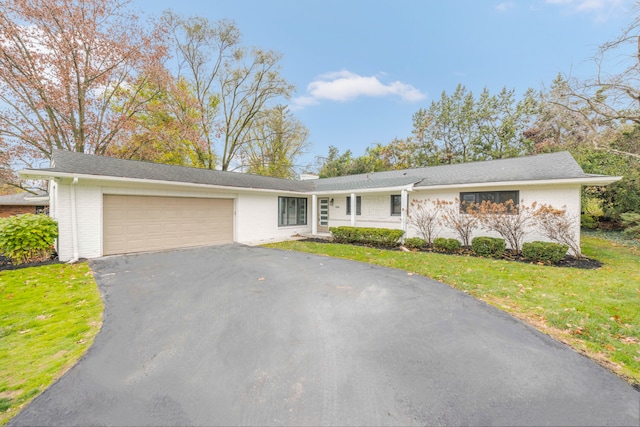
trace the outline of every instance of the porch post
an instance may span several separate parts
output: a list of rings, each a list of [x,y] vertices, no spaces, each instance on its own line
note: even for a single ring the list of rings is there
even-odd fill
[[[406,236],[407,229],[407,225],[408,197],[408,193],[406,189],[401,190],[401,227],[405,234]],[[405,236],[403,236],[402,241],[404,241]]]
[[[351,226],[355,226],[356,224],[356,197],[355,193],[351,193],[350,200],[350,210],[351,214],[350,218],[351,222]]]
[[[311,221],[311,226],[312,235],[317,235],[318,214],[317,211],[317,195],[313,194],[312,197]]]

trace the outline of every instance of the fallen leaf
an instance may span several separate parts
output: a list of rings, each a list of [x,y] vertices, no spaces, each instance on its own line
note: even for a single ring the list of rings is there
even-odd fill
[[[263,281],[266,279],[263,277],[258,278],[259,281]]]

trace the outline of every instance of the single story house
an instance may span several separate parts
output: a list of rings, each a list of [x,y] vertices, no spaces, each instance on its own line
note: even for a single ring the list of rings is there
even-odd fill
[[[0,217],[6,217],[28,213],[35,214],[44,213],[48,213],[49,198],[47,193],[40,191],[35,194],[27,192],[22,192],[14,194],[0,196]]]
[[[251,244],[288,239],[296,235],[321,235],[329,232],[329,227],[344,225],[403,229],[408,237],[418,234],[408,223],[407,210],[413,200],[478,201],[488,198],[527,203],[543,203],[566,209],[575,221],[575,232],[579,238],[580,194],[582,185],[606,185],[621,178],[585,173],[568,152],[564,152],[498,160],[309,180],[289,180],[231,172],[201,169],[119,159],[58,150],[53,153],[50,168],[20,170],[22,178],[49,180],[50,213],[59,223],[58,255],[64,261],[110,255],[234,242]],[[444,237],[455,237],[452,230],[442,228],[437,232]],[[531,233],[527,240],[541,240],[540,236]],[[488,235],[481,231],[475,235]]]

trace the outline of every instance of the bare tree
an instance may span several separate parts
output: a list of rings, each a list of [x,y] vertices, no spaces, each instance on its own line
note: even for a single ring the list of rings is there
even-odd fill
[[[200,131],[203,139],[207,141],[206,152],[201,153],[201,167],[214,168],[216,164],[215,145],[219,142],[219,162],[223,170],[233,169],[235,160],[241,166],[238,157],[243,147],[251,141],[251,129],[260,115],[266,111],[270,102],[290,95],[294,88],[280,74],[280,55],[272,51],[249,49],[241,45],[241,34],[233,22],[223,20],[213,23],[201,17],[184,18],[170,12],[165,15],[165,22],[172,35],[178,67],[178,77],[187,81],[191,86],[200,110]]]
[[[576,229],[577,219],[572,217],[567,213],[566,208],[562,209],[558,209],[548,205],[541,205],[535,210],[534,214],[535,224],[539,232],[546,237],[561,244],[566,244],[577,258],[581,257],[581,250],[579,236]]]
[[[137,87],[145,88],[145,79],[153,78],[165,52],[156,34],[139,26],[135,16],[126,10],[127,2],[106,0],[81,1],[65,0],[1,0],[0,5],[0,137],[4,138],[12,164],[21,163],[31,165],[35,159],[49,158],[53,148],[103,154],[131,117],[149,99],[141,91],[127,98],[126,103],[118,98],[119,92],[139,76],[145,76]]]
[[[442,215],[439,223],[455,231],[460,238],[463,246],[470,246],[471,236],[474,230],[478,228],[479,222],[477,216],[473,214],[474,204],[468,204],[462,203],[456,198],[454,202],[436,200],[436,204],[440,205]]]
[[[488,231],[494,231],[507,241],[512,250],[517,253],[521,252],[522,245],[524,238],[533,219],[533,210],[536,205],[535,201],[530,207],[523,203],[517,204],[511,199],[503,203],[496,203],[489,201],[484,201],[476,206],[471,213],[478,218],[478,220],[484,229]]]
[[[436,231],[440,218],[442,207],[442,202],[431,201],[430,199],[418,200],[413,199],[410,204],[409,213],[407,217],[408,223],[415,228],[427,243],[428,245],[432,245],[433,239],[437,236]]]

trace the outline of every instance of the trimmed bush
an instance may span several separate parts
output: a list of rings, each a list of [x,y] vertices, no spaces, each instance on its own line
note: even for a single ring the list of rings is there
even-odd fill
[[[633,212],[628,212],[620,215],[622,222],[623,226],[625,227],[624,234],[631,238],[640,239],[640,214]]]
[[[406,238],[404,242],[404,246],[410,249],[421,249],[427,246],[427,241],[424,239],[417,237],[414,237],[410,238]]]
[[[440,237],[435,239],[433,243],[436,251],[448,253],[456,253],[460,251],[462,246],[460,242],[456,239],[450,238],[444,238]]]
[[[568,249],[568,245],[550,242],[535,241],[533,242],[528,242],[524,243],[522,252],[524,257],[533,261],[552,264],[556,263],[565,257]]]
[[[598,221],[591,216],[587,214],[581,214],[580,219],[581,217],[581,227],[589,229],[594,229],[598,228]]]
[[[57,222],[48,216],[44,215],[24,214],[22,215],[5,218],[0,222],[0,252],[18,264],[47,260],[51,257],[54,251],[53,245],[55,240],[58,236],[58,231]]]
[[[396,229],[376,228],[342,226],[340,227],[330,227],[330,231],[335,242],[340,243],[355,243],[369,245],[379,247],[396,247],[399,243],[399,239],[403,236],[404,231]]]
[[[506,241],[500,238],[486,237],[475,237],[472,241],[471,246],[474,253],[478,256],[494,258],[500,258],[504,253],[506,249]]]

